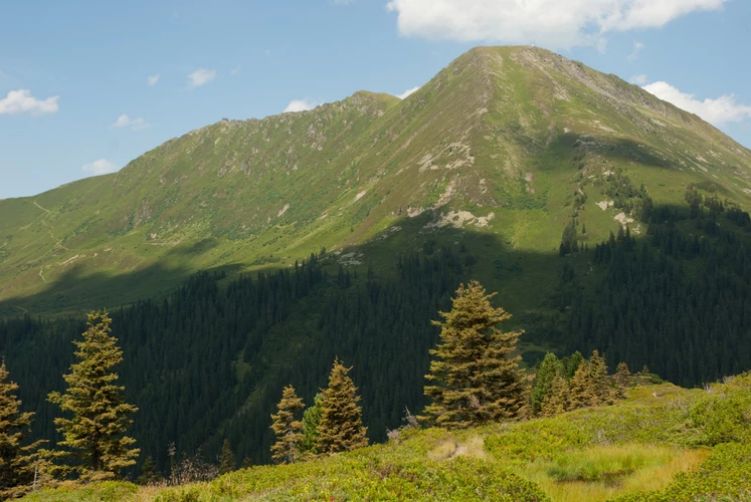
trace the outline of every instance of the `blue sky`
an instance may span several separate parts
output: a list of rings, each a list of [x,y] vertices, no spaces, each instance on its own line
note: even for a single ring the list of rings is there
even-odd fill
[[[751,2],[744,0],[584,0],[517,2],[513,0],[459,0],[137,1],[124,2],[7,0],[3,2],[0,41],[0,198],[34,194],[82,177],[113,170],[168,139],[224,118],[240,119],[264,116],[343,98],[360,89],[400,94],[425,82],[458,55],[476,45],[534,43],[636,83],[708,119],[745,146],[751,147]]]

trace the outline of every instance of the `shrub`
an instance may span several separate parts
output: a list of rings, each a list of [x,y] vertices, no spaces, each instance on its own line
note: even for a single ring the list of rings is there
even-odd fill
[[[698,434],[697,443],[711,446],[723,443],[738,441],[751,441],[751,372],[731,379],[726,383],[710,389],[710,394],[699,401],[692,409],[690,415],[691,425],[697,429]]]

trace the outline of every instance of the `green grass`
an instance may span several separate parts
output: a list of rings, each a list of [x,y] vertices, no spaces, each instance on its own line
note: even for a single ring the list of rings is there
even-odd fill
[[[232,472],[210,482],[174,487],[136,487],[132,484],[111,482],[80,487],[68,486],[35,494],[28,500],[63,501],[73,500],[190,501],[261,500],[411,500],[606,501],[748,500],[751,495],[751,445],[745,437],[711,447],[698,445],[716,425],[697,422],[696,417],[707,411],[707,399],[730,399],[740,403],[751,391],[751,374],[712,387],[711,392],[682,389],[669,384],[639,386],[629,390],[627,398],[614,405],[574,411],[556,417],[490,425],[461,431],[405,429],[396,440],[351,452],[284,466],[259,466]],[[744,417],[731,412],[723,423],[743,424]]]
[[[613,219],[617,209],[602,211],[593,204],[603,199],[598,181],[605,169],[622,168],[637,186],[644,182],[656,205],[681,202],[686,185],[711,186],[748,209],[751,153],[703,122],[665,104],[640,89],[537,48],[478,48],[457,59],[408,99],[364,92],[308,112],[273,116],[262,120],[222,121],[171,140],[134,160],[119,173],[78,181],[34,197],[0,201],[0,315],[61,313],[122,304],[164,293],[198,270],[229,266],[241,271],[286,266],[319,250],[363,246],[395,224],[404,226],[407,212],[422,210],[428,219],[450,209],[495,216],[486,228],[467,223],[463,231],[492,233],[512,251],[553,254],[572,212],[571,198],[578,188],[588,196],[579,220],[587,225],[587,243],[598,243],[619,227]],[[551,282],[531,265],[520,274],[530,281]],[[527,295],[518,305],[532,311],[540,306],[539,295]],[[416,239],[431,239],[423,224],[413,232]],[[492,266],[495,255],[479,255],[484,267]],[[377,255],[368,257],[368,264],[388,261]],[[428,215],[439,199],[448,205]]]
[[[597,447],[573,453],[565,453],[558,456],[547,470],[547,474],[555,481],[560,482],[582,481],[587,482],[603,481],[613,483],[643,467],[651,460],[652,454],[647,454],[643,447],[638,448],[614,447]]]

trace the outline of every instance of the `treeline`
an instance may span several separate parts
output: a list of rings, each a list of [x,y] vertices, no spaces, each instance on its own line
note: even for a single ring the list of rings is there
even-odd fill
[[[636,238],[625,230],[596,246],[592,254],[593,270],[587,270],[573,262],[564,264],[557,296],[563,316],[561,340],[569,350],[601,348],[609,355],[611,364],[623,359],[635,367],[647,366],[666,379],[688,386],[701,384],[751,368],[751,220],[748,214],[731,204],[721,202],[716,196],[703,196],[694,188],[685,193],[688,207],[659,207],[652,210],[647,236]]]
[[[322,262],[318,255],[290,269],[227,282],[221,273],[203,273],[194,277],[170,297],[160,301],[146,301],[111,313],[113,330],[123,350],[125,359],[119,371],[126,388],[126,399],[138,407],[132,432],[141,449],[139,464],[150,458],[160,472],[167,472],[173,464],[199,461],[192,457],[197,450],[205,461],[214,462],[226,439],[232,446],[234,463],[267,463],[273,435],[267,424],[281,387],[291,382],[308,403],[324,383],[332,361],[337,355],[354,366],[353,379],[366,382],[360,390],[364,405],[364,420],[371,440],[385,439],[386,430],[399,425],[405,406],[418,410],[425,403],[420,389],[428,366],[428,351],[438,336],[428,322],[439,308],[445,307],[464,271],[467,254],[438,247],[428,256],[408,255],[399,259],[391,277],[355,273]],[[57,411],[45,398],[49,391],[63,389],[61,376],[72,362],[71,342],[86,328],[81,320],[35,320],[28,318],[0,322],[0,349],[14,378],[21,384],[20,395],[26,409],[36,412],[33,437],[59,440],[52,421]]]
[[[604,359],[595,351],[589,361],[576,354],[562,362],[549,353],[538,368],[530,391],[530,377],[522,366],[517,346],[521,331],[502,331],[500,325],[512,316],[491,303],[492,296],[477,281],[459,285],[448,312],[438,312],[442,320],[433,323],[441,329],[437,345],[429,351],[431,359],[423,392],[428,401],[419,420],[424,424],[454,429],[508,420],[526,419],[534,415],[554,415],[571,409],[612,403],[622,393],[629,372],[623,363],[616,378],[610,379]],[[112,321],[108,313],[102,311],[89,313],[85,332],[75,342],[74,361],[64,376],[65,390],[49,392],[46,400],[59,408],[54,423],[61,437],[50,448],[42,447],[47,441],[29,441],[28,429],[34,413],[22,411],[17,395],[18,385],[10,379],[4,362],[0,366],[0,497],[11,498],[70,479],[83,483],[120,477],[125,469],[135,464],[140,451],[134,438],[128,435],[137,407],[127,402],[116,369],[123,360],[123,353],[111,331]],[[346,366],[336,357],[330,372],[327,387],[319,392],[308,410],[292,385],[285,385],[270,427],[276,439],[270,449],[273,462],[290,463],[308,458],[361,448],[368,445],[367,429],[362,422],[361,398]],[[194,454],[175,463],[175,443],[169,445],[170,467],[167,479],[159,472],[150,456],[142,463],[138,480],[143,483],[181,483],[207,480],[236,468],[230,440],[225,439],[216,464],[207,463]],[[408,428],[421,426],[405,407]],[[389,432],[389,439],[399,439],[401,428]]]
[[[503,331],[500,326],[512,316],[502,308],[491,304],[492,297],[478,281],[472,281],[466,285],[461,284],[452,300],[451,310],[438,313],[442,319],[432,323],[440,328],[439,342],[430,352],[431,359],[423,390],[428,402],[418,418],[405,409],[405,424],[389,432],[389,440],[399,440],[403,430],[417,428],[423,425],[459,429],[491,423],[526,419],[536,416],[552,416],[579,408],[611,404],[617,399],[625,396],[625,390],[633,380],[626,363],[619,363],[616,374],[610,375],[604,358],[595,350],[588,361],[578,352],[560,361],[552,352],[547,354],[532,376],[522,365],[517,346],[522,331]],[[307,409],[292,385],[285,386],[271,425],[276,440],[271,447],[272,460],[277,463],[291,463],[317,456],[357,449],[367,445],[366,429],[361,422],[362,411],[356,385],[348,375],[349,369],[336,359],[332,367],[327,386]]]

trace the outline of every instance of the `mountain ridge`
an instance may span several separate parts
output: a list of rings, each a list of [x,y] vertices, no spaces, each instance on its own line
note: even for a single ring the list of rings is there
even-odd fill
[[[432,219],[423,230],[467,226],[499,235],[514,248],[548,252],[556,247],[562,231],[572,219],[587,224],[590,245],[627,224],[637,233],[645,230],[631,208],[609,206],[607,173],[621,172],[635,186],[643,185],[657,204],[682,203],[687,186],[702,186],[747,209],[751,200],[751,152],[696,117],[656,98],[639,87],[543,49],[520,47],[477,47],[460,56],[406,99],[364,91],[308,111],[273,115],[262,119],[223,120],[176,137],[134,159],[118,173],[80,180],[35,196],[0,201],[0,211],[9,216],[0,226],[0,301],[20,297],[21,309],[24,297],[52,289],[65,296],[64,280],[99,273],[109,277],[159,264],[192,270],[231,265],[249,270],[287,265],[320,249],[343,250],[397,230],[400,220],[425,214]],[[115,295],[107,303],[112,306],[155,294],[155,284],[136,294]],[[60,302],[62,310],[90,308],[92,301],[71,299]],[[606,206],[600,215],[593,202]]]

